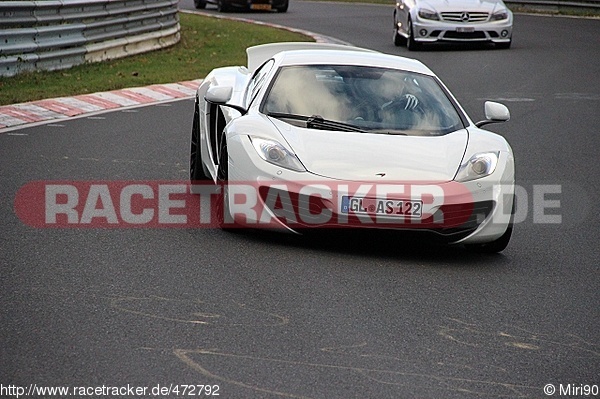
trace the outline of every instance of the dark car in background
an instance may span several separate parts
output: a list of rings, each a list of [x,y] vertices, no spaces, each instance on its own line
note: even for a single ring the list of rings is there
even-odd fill
[[[289,5],[289,0],[194,0],[195,7],[198,9],[203,9],[206,7],[207,3],[216,4],[219,12],[228,12],[235,8],[239,9],[252,10],[268,11],[287,12]]]

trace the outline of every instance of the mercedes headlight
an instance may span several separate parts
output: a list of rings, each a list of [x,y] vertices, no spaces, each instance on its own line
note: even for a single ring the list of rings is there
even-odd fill
[[[253,146],[261,158],[268,162],[278,166],[296,171],[304,172],[306,170],[295,154],[291,153],[288,149],[276,141],[268,139],[253,136],[249,136]]]
[[[491,20],[494,21],[505,20],[509,18],[509,15],[507,10],[502,10],[495,13],[491,16]]]
[[[419,8],[418,14],[420,18],[431,20],[439,20],[439,18],[438,14],[434,11],[428,10],[430,9],[421,8],[420,10]]]
[[[473,155],[467,162],[463,163],[459,169],[455,181],[464,182],[482,178],[491,174],[495,171],[499,157],[499,152],[486,152]]]

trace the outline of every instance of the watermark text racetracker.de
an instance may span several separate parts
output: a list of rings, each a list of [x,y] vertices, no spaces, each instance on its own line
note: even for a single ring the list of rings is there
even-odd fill
[[[26,397],[67,397],[71,396],[76,397],[100,397],[104,396],[109,397],[148,397],[185,396],[189,397],[194,396],[220,396],[220,385],[189,384],[158,384],[150,386],[138,386],[129,384],[118,386],[100,385],[102,386],[39,386],[35,384],[23,386],[13,384],[5,385],[0,383],[0,396],[17,398]]]
[[[230,182],[226,185],[201,182],[194,184],[184,181],[35,181],[22,186],[15,195],[14,211],[22,222],[35,228],[163,228],[167,227],[178,228],[217,227],[229,223],[246,227],[267,228],[282,225],[312,227],[359,227],[364,226],[394,228],[455,228],[474,221],[479,222],[487,218],[492,222],[505,223],[509,220],[515,224],[530,221],[537,224],[562,224],[563,186],[556,184],[536,184],[529,187],[495,185],[479,192],[473,192],[465,185],[455,182],[434,183],[430,182],[345,183],[317,182]]]

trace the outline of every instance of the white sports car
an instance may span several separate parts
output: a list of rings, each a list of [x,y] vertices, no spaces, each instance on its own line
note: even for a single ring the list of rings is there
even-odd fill
[[[192,130],[190,172],[192,192],[204,192],[202,185],[219,186],[216,217],[221,227],[268,227],[297,232],[309,228],[371,228],[425,231],[443,238],[450,243],[460,243],[478,251],[497,252],[505,248],[511,236],[514,189],[514,164],[512,149],[503,137],[480,128],[486,123],[507,121],[510,116],[504,104],[485,102],[486,120],[474,123],[436,75],[419,61],[349,46],[311,43],[274,43],[247,48],[248,65],[217,68],[204,79],[197,91]]]
[[[418,50],[423,44],[438,42],[494,42],[497,48],[510,48],[512,37],[513,14],[501,0],[459,0],[455,1],[439,0],[397,0],[394,12],[394,30],[393,41],[396,46],[407,45],[409,50]]]

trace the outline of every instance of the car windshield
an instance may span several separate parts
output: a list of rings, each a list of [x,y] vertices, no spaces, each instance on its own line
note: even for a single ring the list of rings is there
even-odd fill
[[[433,77],[400,70],[374,67],[339,65],[282,66],[262,103],[261,112],[295,125],[314,129],[352,131],[359,133],[373,133],[430,136],[437,136],[446,134],[464,127],[460,115],[438,82]],[[349,129],[335,128],[349,125]]]

